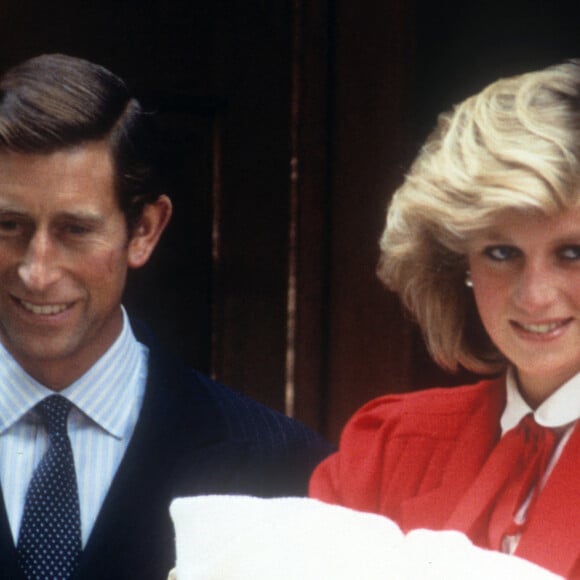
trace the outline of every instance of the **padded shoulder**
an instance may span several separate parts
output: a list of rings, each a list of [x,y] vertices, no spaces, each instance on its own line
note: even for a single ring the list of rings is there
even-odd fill
[[[403,436],[408,434],[440,437],[446,435],[453,437],[474,414],[484,411],[494,412],[502,409],[505,404],[505,384],[503,378],[494,380],[487,380],[471,385],[443,388],[437,388],[398,395],[387,395],[372,400],[355,413],[345,428],[345,434],[350,433],[351,429],[395,430],[397,435]]]

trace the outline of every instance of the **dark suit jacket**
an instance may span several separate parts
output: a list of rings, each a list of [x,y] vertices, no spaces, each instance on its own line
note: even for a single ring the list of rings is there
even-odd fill
[[[150,348],[148,381],[142,411],[126,454],[118,470],[84,551],[76,578],[84,580],[95,579],[164,580],[175,562],[173,529],[168,510],[172,497],[202,494],[249,494],[264,497],[305,494],[309,475],[314,466],[331,451],[329,445],[307,428],[217,383],[185,366],[156,342],[146,328],[132,323],[138,339]],[[0,575],[1,579],[22,579],[3,501],[0,507]]]

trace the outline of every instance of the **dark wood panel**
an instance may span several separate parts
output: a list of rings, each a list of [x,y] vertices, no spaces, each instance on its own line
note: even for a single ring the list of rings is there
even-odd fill
[[[287,294],[288,283],[288,241],[290,174],[290,138],[292,15],[291,7],[282,2],[264,3],[248,11],[240,24],[248,27],[238,31],[247,38],[243,45],[243,58],[234,89],[227,96],[227,104],[221,117],[221,190],[219,227],[218,304],[220,322],[214,355],[215,371],[219,378],[282,411],[285,407]]]
[[[378,252],[378,239],[383,226],[386,203],[400,176],[400,166],[408,147],[407,129],[405,125],[408,47],[410,24],[404,2],[376,2],[367,2],[365,11],[349,2],[336,2],[336,46],[332,165],[332,246],[330,284],[329,361],[328,436],[335,441],[345,421],[362,403],[376,395],[411,389],[410,362],[411,328],[399,307],[398,300],[382,288],[375,275]]]
[[[333,34],[331,2],[321,1],[300,3],[299,55],[296,82],[297,86],[298,112],[297,124],[298,138],[297,148],[298,202],[296,241],[296,329],[294,371],[294,416],[315,428],[324,430],[326,422],[326,398],[328,394],[328,345],[330,226],[329,214],[331,203],[330,177],[331,167],[329,156],[332,146],[332,128],[330,122],[332,111],[331,93],[332,47]]]

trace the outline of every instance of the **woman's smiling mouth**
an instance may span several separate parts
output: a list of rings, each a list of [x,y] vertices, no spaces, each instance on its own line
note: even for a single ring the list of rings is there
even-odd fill
[[[546,336],[554,333],[561,329],[571,322],[572,318],[546,322],[528,323],[526,324],[515,321],[511,321],[512,326],[519,330],[538,336]]]

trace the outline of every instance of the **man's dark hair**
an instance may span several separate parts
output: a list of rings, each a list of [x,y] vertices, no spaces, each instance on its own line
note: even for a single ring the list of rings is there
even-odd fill
[[[142,110],[140,103],[132,97],[125,83],[106,68],[83,59],[59,54],[47,54],[30,59],[8,70],[0,79],[0,150],[37,154],[50,153],[92,141],[106,140],[109,144],[114,166],[118,200],[131,232],[145,204],[154,201],[162,192],[157,136],[151,115]]]

